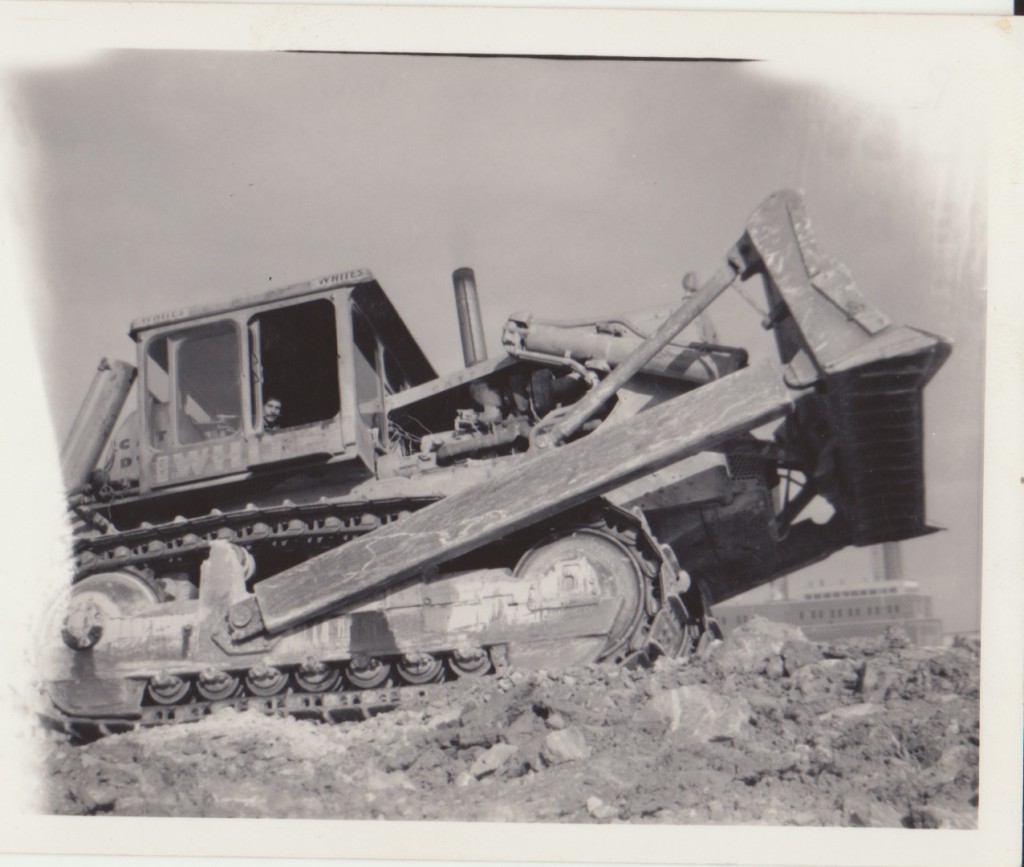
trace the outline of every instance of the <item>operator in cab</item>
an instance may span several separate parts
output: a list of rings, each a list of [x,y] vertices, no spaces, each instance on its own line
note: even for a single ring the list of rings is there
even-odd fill
[[[283,409],[283,405],[281,400],[275,397],[269,397],[263,405],[263,427],[264,431],[279,430],[282,426],[281,418]]]

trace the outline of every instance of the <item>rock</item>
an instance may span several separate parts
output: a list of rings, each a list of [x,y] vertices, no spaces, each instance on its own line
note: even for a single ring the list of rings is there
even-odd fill
[[[466,771],[461,771],[456,776],[453,782],[456,788],[464,788],[476,782],[476,778],[470,773]]]
[[[435,747],[424,750],[419,754],[412,765],[404,770],[411,770],[418,774],[431,771],[445,765],[449,759],[444,751]]]
[[[870,799],[861,795],[850,795],[843,798],[843,810],[846,820],[851,827],[901,827],[903,818],[900,812],[891,806],[882,802]]]
[[[779,699],[769,696],[756,693],[752,693],[747,699],[749,703],[754,711],[769,717],[781,718],[782,708],[782,703]]]
[[[495,737],[494,733],[485,729],[482,723],[474,723],[459,731],[455,736],[454,741],[460,749],[466,749],[479,746],[489,747],[493,744]]]
[[[566,728],[567,724],[564,716],[560,712],[555,711],[548,716],[545,722],[548,727],[553,730],[561,730]]]
[[[506,823],[527,821],[529,817],[528,814],[523,814],[514,804],[499,802],[489,802],[482,810],[479,817],[481,821]]]
[[[720,650],[725,646],[725,642],[720,639],[712,638],[707,641],[702,640],[698,645],[696,656],[702,660],[707,660],[717,656]]]
[[[910,662],[927,663],[927,668],[931,669],[931,664],[935,661],[936,649],[925,647],[913,647],[909,646],[900,653],[900,658],[904,664]],[[897,630],[902,633],[902,627]]]
[[[974,810],[957,811],[934,806],[922,807],[918,806],[911,809],[909,814],[903,818],[903,824],[908,827],[915,828],[940,829],[973,829],[977,827],[977,816]]]
[[[970,776],[977,772],[978,762],[977,747],[960,744],[948,747],[944,749],[937,761],[929,769],[937,783],[952,783],[962,774]]]
[[[822,660],[822,653],[818,645],[808,641],[790,640],[781,647],[781,655],[787,675],[791,676],[802,667]]]
[[[765,675],[771,679],[778,679],[785,676],[786,670],[784,661],[782,657],[778,655],[773,655],[768,658],[765,665]]]
[[[112,787],[102,783],[92,783],[84,786],[73,788],[72,793],[86,811],[90,813],[108,812],[113,809],[117,801],[117,791]]]
[[[965,650],[976,656],[980,656],[980,638],[972,636],[957,635],[954,639],[952,647]]]
[[[396,788],[411,790],[415,788],[405,772],[398,770],[389,773],[376,768],[371,768],[367,770],[363,784],[367,791],[381,792]]]
[[[793,685],[806,699],[820,698],[834,695],[846,688],[855,688],[858,679],[857,666],[851,659],[827,659],[800,668],[792,677]]]
[[[404,745],[397,749],[394,753],[386,758],[384,764],[384,769],[389,772],[399,770],[403,771],[409,769],[417,760],[420,754],[419,750],[408,745]]]
[[[511,773],[510,776],[520,776],[529,770],[538,771],[544,770],[551,762],[544,757],[545,749],[545,736],[541,734],[533,737],[526,741],[517,744],[517,752],[515,760],[517,773]]]
[[[776,755],[774,759],[777,768],[776,772],[792,770],[801,773],[808,772],[813,766],[815,758],[815,752],[822,748],[813,748],[806,744],[798,744],[795,748]]]
[[[606,804],[598,796],[592,796],[587,799],[586,804],[587,811],[593,818],[604,821],[614,819],[619,817],[619,812],[617,808]]]
[[[938,821],[938,828],[955,830],[966,829],[975,829],[977,825],[977,816],[975,810],[965,810],[961,811],[934,807],[930,808]]]
[[[694,739],[708,741],[739,738],[746,733],[752,711],[750,704],[744,699],[720,695],[702,685],[683,686],[656,694],[638,714],[636,718],[639,722],[663,722],[667,724],[666,733],[685,739]]]
[[[582,732],[577,727],[573,726],[560,730],[556,730],[549,733],[544,740],[542,756],[549,764],[558,764],[566,762],[589,758],[591,751]]]
[[[514,741],[527,739],[533,733],[543,730],[544,726],[542,719],[530,710],[526,710],[518,715],[507,728],[508,739]]]
[[[117,812],[121,815],[144,815],[144,811],[148,804],[145,798],[137,796],[117,797],[116,804]]]
[[[767,620],[762,617],[755,616],[732,632],[721,650],[714,657],[723,672],[748,672],[763,673],[768,671],[781,673],[785,667],[780,657],[783,647],[788,644],[809,643],[797,627]]]
[[[876,697],[882,698],[893,680],[893,674],[891,670],[882,667],[879,663],[872,661],[865,661],[859,670],[856,690],[867,699]]]
[[[721,801],[717,799],[713,799],[708,804],[709,815],[712,821],[720,821],[724,818],[725,812],[725,808]]]
[[[884,710],[884,706],[872,703],[864,703],[860,704],[849,705],[824,713],[818,717],[823,721],[834,719],[843,722],[856,720],[871,716]]]
[[[460,725],[465,709],[456,707],[434,713],[427,719],[431,728],[440,729],[448,728]]]
[[[78,763],[81,767],[86,769],[96,767],[103,767],[104,761],[94,753],[83,751]]]
[[[516,754],[517,748],[513,745],[502,743],[496,743],[474,760],[469,772],[477,779],[493,773],[500,769],[504,764]]]
[[[785,823],[801,827],[806,827],[831,824],[828,822],[823,822],[818,814],[812,811],[801,811],[790,815]]]

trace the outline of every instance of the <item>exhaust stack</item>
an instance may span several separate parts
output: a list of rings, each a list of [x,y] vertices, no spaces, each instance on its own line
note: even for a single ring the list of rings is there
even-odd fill
[[[482,322],[474,272],[471,268],[463,267],[454,271],[452,277],[456,302],[456,307],[465,365],[468,367],[487,358]]]

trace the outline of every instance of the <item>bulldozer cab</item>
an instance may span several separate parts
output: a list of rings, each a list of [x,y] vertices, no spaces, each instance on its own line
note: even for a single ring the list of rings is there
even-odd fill
[[[266,470],[299,464],[349,462],[365,475],[374,472],[376,454],[384,443],[381,422],[384,397],[434,377],[433,370],[370,271],[357,270],[270,292],[256,299],[175,312],[136,320],[130,333],[138,344],[140,493],[230,476],[245,478]]]

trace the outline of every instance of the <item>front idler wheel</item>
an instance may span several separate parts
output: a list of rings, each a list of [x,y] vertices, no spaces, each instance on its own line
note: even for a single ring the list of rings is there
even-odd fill
[[[73,650],[80,651],[90,650],[100,642],[107,627],[135,616],[158,603],[158,597],[155,590],[145,578],[130,572],[111,572],[91,575],[72,586],[66,603],[65,614],[60,625],[60,635],[64,644]]]

